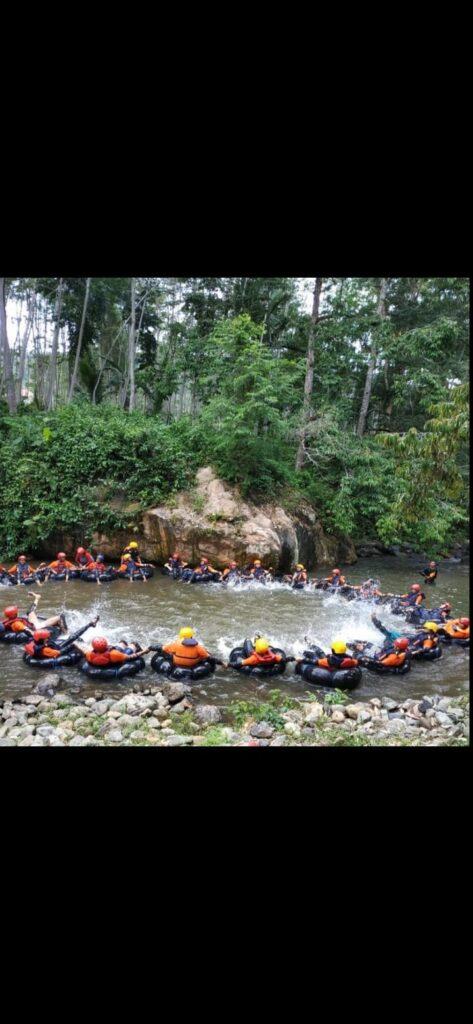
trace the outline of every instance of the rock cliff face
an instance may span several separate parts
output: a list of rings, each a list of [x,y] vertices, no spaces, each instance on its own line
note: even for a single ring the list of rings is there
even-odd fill
[[[162,564],[176,548],[182,557],[193,565],[204,555],[217,569],[222,567],[233,558],[240,564],[259,556],[265,566],[288,571],[296,561],[301,561],[309,568],[321,563],[352,563],[356,561],[356,552],[351,541],[345,537],[326,536],[311,506],[304,506],[295,514],[290,515],[277,505],[256,505],[241,498],[237,490],[217,478],[210,467],[198,470],[195,489],[177,494],[174,506],[164,505],[148,509],[137,516],[130,530],[106,534],[98,532],[93,535],[92,544],[110,558],[117,558],[130,539],[136,539],[143,557]]]

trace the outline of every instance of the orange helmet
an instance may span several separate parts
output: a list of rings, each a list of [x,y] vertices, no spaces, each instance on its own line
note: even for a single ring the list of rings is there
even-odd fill
[[[97,637],[92,640],[92,647],[95,652],[105,652],[108,648],[108,642],[105,638],[101,637]]]
[[[255,560],[254,561],[254,565],[257,566],[261,566],[261,560],[257,559]]]
[[[34,641],[47,640],[51,637],[51,633],[48,629],[42,629],[34,632],[33,637]]]
[[[85,549],[82,547],[78,547],[77,549],[77,553],[78,555],[82,555],[85,554]]]
[[[406,638],[400,637],[402,638],[397,638],[394,642],[394,647],[399,650],[405,650],[409,647],[409,642],[407,638]]]

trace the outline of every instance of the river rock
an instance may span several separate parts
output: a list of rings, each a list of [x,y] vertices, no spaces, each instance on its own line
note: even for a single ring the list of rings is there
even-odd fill
[[[299,726],[294,722],[290,721],[285,723],[284,730],[288,735],[294,739],[299,739],[301,736],[301,730]]]
[[[406,730],[406,726],[405,719],[397,718],[391,719],[385,724],[385,727],[390,734],[397,735],[405,734]]]
[[[0,747],[6,747],[17,746],[17,740],[13,739],[10,737],[5,737],[1,739],[0,740]]]
[[[358,719],[361,713],[365,711],[365,706],[361,703],[358,703],[345,706],[345,711],[348,716],[353,719]]]
[[[194,740],[193,736],[188,736],[177,734],[171,734],[173,735],[168,735],[163,745],[167,747],[173,746],[177,746],[192,745]]]
[[[436,709],[435,718],[438,724],[442,726],[442,728],[447,728],[451,727],[455,724],[450,716],[443,712]]]
[[[391,698],[382,696],[381,701],[382,707],[388,711],[396,711],[399,707],[399,703]]]
[[[309,725],[319,719],[323,717],[324,713],[323,705],[318,702],[311,702],[307,708],[305,708],[303,714],[305,723]]]
[[[380,699],[378,698],[371,698],[369,702],[372,707],[374,708],[378,708],[378,709],[382,707],[382,703]]]
[[[47,737],[55,733],[55,728],[50,725],[42,725],[37,728],[37,735],[43,737]]]
[[[122,732],[118,729],[111,729],[107,734],[107,740],[113,743],[118,743],[123,740],[123,736]]]
[[[35,694],[46,696],[53,696],[55,693],[61,682],[60,676],[54,673],[46,673],[37,684],[34,689]]]
[[[218,707],[214,705],[198,705],[194,711],[194,716],[198,723],[208,725],[215,724],[222,721],[222,715]]]
[[[266,722],[261,722],[251,726],[250,731],[249,729],[251,735],[257,738],[271,738],[276,730]]]
[[[165,698],[172,704],[174,704],[182,700],[192,692],[190,686],[181,682],[171,681],[163,684],[162,691]],[[153,699],[153,707],[155,703]]]
[[[331,717],[331,721],[335,723],[341,723],[345,722],[345,717],[344,713],[340,710],[339,709],[335,709],[332,713]]]
[[[171,709],[171,714],[175,715],[179,715],[186,712],[188,710],[193,707],[193,703],[186,698],[178,703],[173,705]]]
[[[76,735],[70,740],[69,747],[82,747],[88,745],[86,737],[80,735]]]
[[[33,705],[35,706],[41,703],[42,698],[41,695],[35,694],[30,694],[24,698],[25,704],[29,705]]]
[[[157,697],[146,697],[140,694],[129,694],[115,702],[109,710],[117,711],[121,714],[128,713],[128,714],[137,715],[147,708],[154,709],[158,703]]]
[[[163,505],[148,509],[142,513],[136,508],[133,525],[133,534],[145,559],[163,564],[172,550],[178,548],[186,561],[195,565],[203,555],[217,568],[223,568],[231,558],[244,565],[258,555],[265,565],[288,571],[300,559],[310,568],[319,563],[352,564],[358,559],[352,540],[340,534],[327,535],[312,507],[302,499],[299,503],[297,513],[289,513],[275,503],[256,504],[242,497],[237,488],[219,479],[210,466],[197,470],[193,489],[176,494],[174,508]],[[110,558],[118,558],[129,540],[128,531],[118,530],[108,534],[96,532],[91,542]],[[196,510],[197,502],[203,506],[201,511]],[[55,539],[59,544],[61,535],[55,535]],[[42,542],[47,547],[49,539]]]
[[[94,716],[101,716],[105,714],[114,703],[110,700],[102,700],[96,702],[93,711]]]

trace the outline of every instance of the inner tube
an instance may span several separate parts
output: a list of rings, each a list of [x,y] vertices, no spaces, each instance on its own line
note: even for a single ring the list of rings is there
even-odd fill
[[[67,575],[71,579],[75,579],[79,578],[81,574],[80,570],[70,570],[69,573],[52,574],[48,576],[49,581],[56,582],[66,581]]]
[[[0,631],[0,641],[2,642],[14,644],[25,644],[32,639],[31,633],[21,632],[16,633],[12,631],[6,631],[2,624]]]
[[[116,574],[116,579],[124,579],[129,580],[131,575],[134,582],[140,581],[143,582],[143,578],[148,579],[152,578],[154,574],[154,569],[151,567],[144,567],[140,570],[136,570],[131,574],[128,572],[121,572]]]
[[[244,644],[232,650],[229,657],[229,664],[237,671],[245,675],[260,676],[269,676],[282,675],[285,671],[287,664],[285,651],[276,647],[271,646],[271,650],[282,655],[282,661],[266,666],[264,664],[240,666],[235,663],[240,659],[244,659],[250,655]]]
[[[213,659],[207,659],[194,668],[188,668],[177,666],[172,666],[171,660],[166,656],[156,652],[151,660],[150,665],[153,670],[159,674],[164,675],[171,679],[179,681],[187,680],[194,681],[198,681],[208,676],[212,675],[215,671],[216,665]]]
[[[90,664],[84,659],[83,663],[79,669],[90,678],[108,681],[112,681],[136,675],[146,667],[145,662],[143,658],[138,658],[130,662],[126,662],[117,668],[101,668]]]
[[[411,659],[408,657],[401,666],[395,667],[383,665],[383,664],[375,661],[367,660],[364,666],[369,671],[379,675],[387,675],[391,674],[400,675],[405,675],[411,670]]]
[[[361,670],[358,666],[350,669],[340,670],[333,672],[308,662],[302,662],[296,663],[295,670],[296,674],[300,675],[304,680],[317,686],[321,686],[326,688],[353,689],[358,685],[362,678],[362,674]]]
[[[442,653],[442,650],[439,644],[439,646],[432,648],[426,649],[422,649],[417,653],[411,652],[412,655],[415,656],[415,660],[429,660],[435,660],[441,657]]]
[[[0,581],[1,585],[8,587],[15,586],[18,582],[16,578],[11,576],[7,573],[5,573],[0,576]]]
[[[220,582],[219,577],[217,573],[213,574],[209,573],[204,573],[197,576],[191,579],[191,583],[198,584],[206,583],[211,582]]]
[[[97,574],[101,583],[106,582],[111,582],[117,578],[116,570],[110,569],[103,573],[98,574],[96,570],[88,571],[81,572],[80,579],[86,582],[92,582],[96,583],[97,579]]]
[[[33,667],[38,667],[44,669],[71,666],[77,664],[83,657],[79,651],[69,651],[55,658],[38,659],[30,655],[24,654],[23,659],[25,663]]]
[[[181,578],[184,570],[177,568],[171,569],[167,566],[164,566],[161,570],[161,574],[172,578],[176,580]]]
[[[453,644],[453,645],[467,648],[470,646],[470,638],[454,638],[446,634],[441,634],[439,637],[440,642],[445,644],[449,646]]]

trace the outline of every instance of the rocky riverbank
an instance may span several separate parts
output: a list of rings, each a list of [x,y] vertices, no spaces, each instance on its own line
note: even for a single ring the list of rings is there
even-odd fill
[[[0,702],[0,747],[179,746],[392,746],[467,746],[469,738],[469,697],[426,696],[421,700],[407,699],[401,703],[385,696],[365,702],[354,702],[349,695],[336,691],[317,697],[312,694],[301,700],[285,696],[278,690],[269,691],[266,701],[235,702],[229,706],[195,704],[191,689],[181,683],[167,681],[143,689],[138,685],[116,698],[102,691],[85,700],[59,689],[64,684],[59,675],[49,672],[38,684],[35,692],[18,700]]]
[[[175,494],[168,503],[144,510],[136,502],[127,504],[117,496],[109,504],[126,524],[122,530],[106,531],[99,528],[88,541],[94,550],[101,551],[107,559],[118,559],[131,538],[136,540],[143,558],[162,566],[174,549],[178,549],[183,559],[194,565],[204,556],[219,570],[234,558],[240,565],[259,557],[265,566],[288,573],[299,560],[309,568],[322,564],[352,564],[358,560],[352,540],[340,534],[326,534],[316,512],[307,502],[299,501],[296,510],[291,512],[276,503],[255,503],[242,497],[238,489],[220,480],[210,467],[203,467],[196,473],[195,488]],[[85,538],[58,531],[43,540],[38,553],[46,557],[58,550],[73,551]],[[97,499],[107,503],[106,497],[97,493]]]

